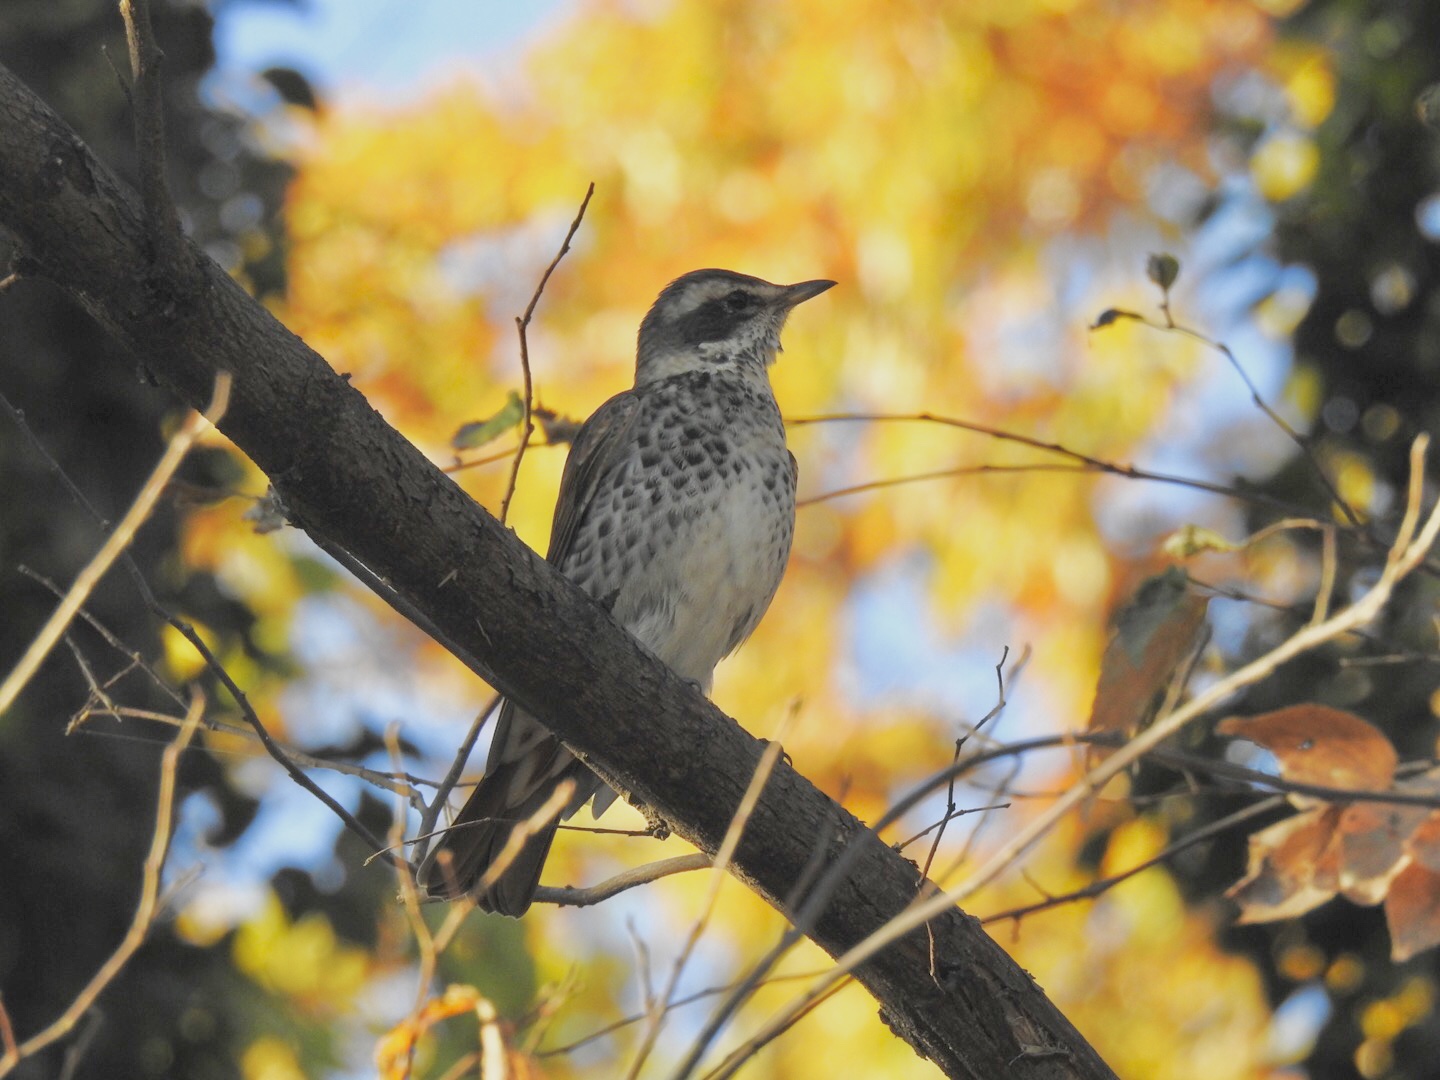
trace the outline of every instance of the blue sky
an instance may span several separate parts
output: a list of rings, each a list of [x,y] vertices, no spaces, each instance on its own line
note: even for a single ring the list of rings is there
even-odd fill
[[[357,95],[403,105],[443,81],[502,69],[577,8],[581,0],[234,0],[218,5],[215,38],[220,79],[239,86],[267,67],[295,67],[330,101]],[[973,721],[992,702],[999,643],[1022,648],[1026,629],[997,604],[983,607],[973,632],[961,640],[944,639],[927,601],[924,560],[902,556],[859,585],[844,628],[853,693],[864,699],[896,698]],[[313,674],[294,688],[290,704],[310,720],[314,740],[343,739],[350,724],[403,717],[408,736],[439,757],[466,719],[454,704],[429,696],[403,664],[377,673],[363,686],[369,714],[363,715],[344,688],[368,668],[365,639],[385,632],[357,611],[343,611],[344,600],[320,599],[311,604],[295,639],[322,648],[324,654],[304,657]],[[1189,238],[1183,290],[1204,281],[1193,297],[1199,320],[1232,343],[1270,402],[1279,403],[1290,358],[1286,347],[1255,335],[1247,311],[1256,290],[1283,269],[1247,251],[1270,226],[1258,197],[1234,200],[1209,228]],[[328,811],[260,762],[255,786],[269,789],[260,817],[236,849],[213,861],[200,888],[212,902],[242,909],[259,902],[259,883],[282,865],[305,865],[324,883],[342,879],[331,852],[338,827]],[[1216,357],[1205,375],[1189,388],[1175,425],[1138,456],[1145,465],[1193,475],[1204,471],[1201,451],[1218,424],[1231,424],[1251,412],[1243,387]],[[1311,1044],[1329,1006],[1322,990],[1310,986],[1292,996],[1277,1016],[1275,1043],[1281,1057]],[[1137,506],[1160,507],[1178,521],[1206,503],[1183,491],[1131,484],[1111,503],[1111,518],[1134,519]],[[1017,686],[1002,735],[1013,738],[1047,714],[1044,690],[1033,677]],[[179,866],[201,857],[203,831],[215,810],[192,800],[181,830]],[[1105,241],[1058,253],[1085,286],[1104,256]],[[624,914],[648,917],[644,893],[634,893],[611,908],[612,919],[592,924],[592,932],[619,937]],[[360,785],[321,773],[325,787],[353,807]],[[1129,235],[1135,250],[1127,278],[1138,275],[1147,243]],[[1244,445],[1245,460],[1254,465],[1258,452],[1253,440]],[[1266,431],[1275,454],[1289,447]],[[693,977],[701,980],[710,968],[702,959]],[[1439,198],[1426,219],[1440,223]],[[1204,417],[1200,430],[1180,422]]]
[[[274,66],[295,67],[330,95],[358,89],[403,99],[420,93],[436,81],[512,54],[561,18],[574,6],[574,0],[364,0],[303,0],[296,4],[252,0],[225,4],[217,12],[215,39],[221,70],[248,73]]]

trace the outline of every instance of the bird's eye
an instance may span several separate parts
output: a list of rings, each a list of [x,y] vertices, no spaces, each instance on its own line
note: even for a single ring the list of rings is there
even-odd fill
[[[725,297],[723,302],[725,307],[728,311],[736,313],[746,310],[751,304],[752,299],[749,293],[741,289],[735,289]]]

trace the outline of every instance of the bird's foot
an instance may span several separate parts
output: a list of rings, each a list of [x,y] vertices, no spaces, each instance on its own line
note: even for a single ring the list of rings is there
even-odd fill
[[[653,838],[661,840],[668,838],[672,832],[668,823],[664,820],[651,808],[647,806],[637,807],[645,817],[648,834]]]

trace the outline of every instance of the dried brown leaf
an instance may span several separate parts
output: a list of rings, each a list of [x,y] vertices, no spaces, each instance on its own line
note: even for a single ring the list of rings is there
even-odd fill
[[[1440,873],[1440,809],[1429,813],[1410,835],[1406,842],[1406,849],[1417,864],[1433,872]]]
[[[1342,811],[1340,825],[1340,887],[1343,894],[1353,902],[1367,906],[1377,904],[1384,900],[1392,881],[1409,862],[1405,841],[1430,812],[1422,807],[1367,802],[1350,805]]]
[[[1227,891],[1226,895],[1240,906],[1240,923],[1256,923],[1298,917],[1331,899],[1337,893],[1339,856],[1337,825],[1340,819],[1340,808],[1320,807],[1294,815],[1252,835],[1249,840],[1249,858],[1247,874]]]
[[[1099,732],[1114,731],[1132,733],[1144,723],[1156,700],[1193,647],[1207,613],[1208,599],[1189,593],[1184,572],[1173,568],[1142,583],[1134,598],[1116,614],[1112,635],[1104,654],[1088,730]],[[1091,758],[1104,757],[1105,751],[1096,751]]]
[[[1375,727],[1355,714],[1308,702],[1252,717],[1230,717],[1217,726],[1218,733],[1245,739],[1270,751],[1278,759],[1281,776],[1286,780],[1362,791],[1383,791],[1391,786],[1398,758],[1391,742]]]
[[[1385,911],[1392,943],[1392,959],[1398,963],[1440,943],[1440,874],[1423,866],[1411,863],[1392,881],[1385,905]]]

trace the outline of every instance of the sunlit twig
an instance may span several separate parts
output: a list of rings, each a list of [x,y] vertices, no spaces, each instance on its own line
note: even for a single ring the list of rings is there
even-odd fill
[[[139,527],[149,516],[169,480],[203,430],[222,417],[229,399],[230,375],[222,372],[217,378],[211,403],[203,415],[193,411],[169,442],[161,458],[120,523],[109,533],[99,551],[81,571],[70,589],[0,687],[0,713],[5,712],[51,650],[101,578],[129,544]]]
[[[12,1037],[0,1064],[0,1078],[8,1075],[23,1060],[68,1034],[92,1006],[99,995],[125,967],[146,938],[157,914],[162,872],[172,836],[177,767],[181,755],[192,739],[204,712],[204,698],[197,690],[192,696],[185,723],[163,753],[156,805],[156,820],[149,851],[142,870],[141,895],[129,928],[120,944],[58,1019],[34,1036],[14,1047]]]
[[[833,971],[773,1016],[761,1029],[761,1035],[780,1028],[826,988],[880,950],[991,881],[1049,832],[1069,811],[1101,789],[1109,779],[1155,749],[1162,742],[1236,692],[1267,677],[1282,664],[1376,617],[1385,607],[1397,583],[1422,563],[1440,531],[1440,505],[1435,506],[1417,534],[1423,494],[1425,453],[1430,440],[1422,434],[1412,446],[1410,487],[1404,517],[1379,579],[1357,601],[1320,624],[1305,627],[1273,649],[1205,689],[1179,709],[1162,718],[1096,766],[1052,806],[1005,843],[966,881],[904,911],[842,955]]]
[[[544,272],[522,316],[516,317],[523,382],[523,411],[519,444],[515,452],[505,492],[501,501],[498,517],[502,525],[507,519],[509,506],[515,492],[521,463],[526,453],[533,430],[533,394],[532,377],[529,359],[527,331],[542,294],[551,276],[569,250],[571,242],[578,231],[596,186],[591,182],[574,219],[568,229],[559,250]]]
[[[921,412],[905,414],[871,413],[824,414],[786,419],[787,427],[824,423],[917,423],[937,425],[975,433],[998,441],[1011,442],[1067,458],[1076,464],[1069,467],[1037,463],[1033,464],[982,466],[926,473],[890,480],[882,480],[805,500],[805,504],[873,488],[973,473],[1045,471],[1110,474],[1130,479],[1176,485],[1266,506],[1288,513],[1302,515],[1303,509],[1265,494],[1113,462],[1077,451],[1058,443],[957,418]]]
[[[582,907],[597,904],[632,888],[655,881],[667,876],[710,868],[715,864],[705,853],[693,853],[688,855],[677,856],[642,865],[615,875],[593,886],[585,887],[539,887],[534,894],[535,902],[571,907]]]
[[[669,979],[659,1000],[663,1003],[671,999],[687,961],[703,933],[718,899],[720,889],[726,879],[730,861],[763,789],[782,753],[782,740],[798,712],[793,709],[787,713],[774,737],[767,745],[743,796],[730,822],[714,861],[714,870],[706,900],[673,966]],[[654,1045],[664,1016],[664,1008],[651,1009],[651,1017],[627,1077],[635,1078]],[[698,1039],[680,1072],[683,1076],[696,1063],[704,1048]]]

